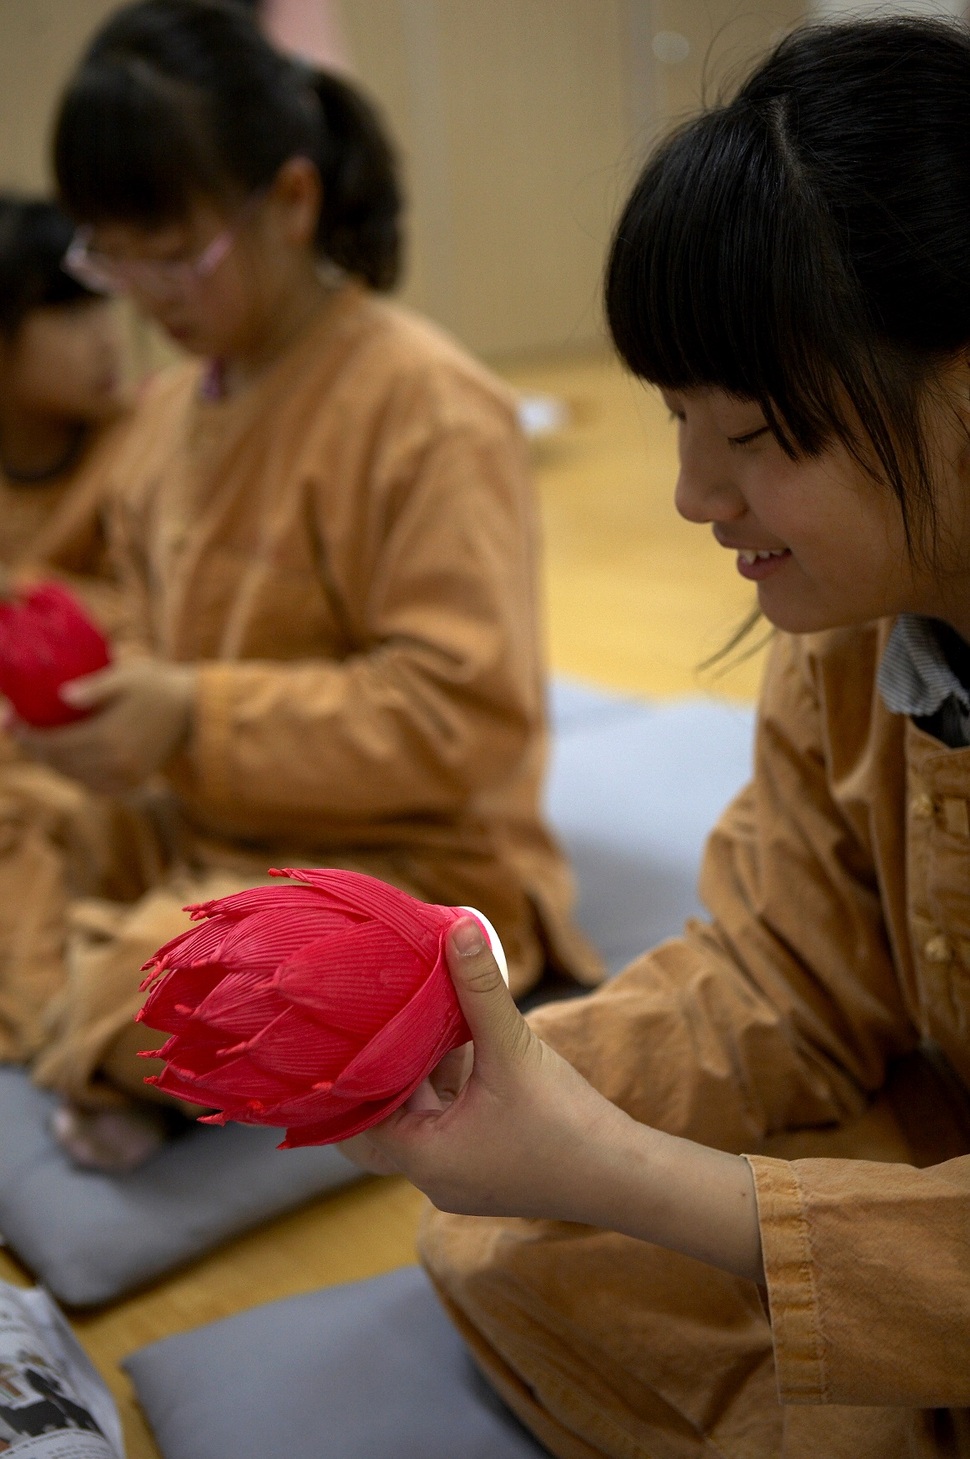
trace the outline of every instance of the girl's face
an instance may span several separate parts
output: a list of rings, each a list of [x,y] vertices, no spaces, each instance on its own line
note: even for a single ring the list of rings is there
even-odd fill
[[[258,300],[256,281],[246,267],[251,250],[243,236],[248,218],[228,215],[208,203],[198,202],[183,220],[155,228],[119,223],[106,224],[93,230],[90,246],[93,257],[101,258],[117,273],[119,286],[179,345],[199,355],[221,357],[233,354],[251,329]]]
[[[72,303],[37,307],[27,314],[11,340],[0,343],[0,385],[6,406],[28,414],[66,421],[94,421],[108,417],[118,409],[122,399],[122,341],[114,307],[107,300],[82,298]]]
[[[951,405],[933,405],[927,430],[936,482],[935,556],[924,562],[909,551],[897,500],[889,488],[875,483],[841,443],[833,443],[816,458],[789,459],[768,429],[760,406],[713,388],[662,392],[679,425],[680,471],[674,496],[678,511],[689,521],[711,524],[717,542],[737,555],[738,572],[756,584],[761,612],[779,629],[799,633],[852,625],[909,610],[942,618],[970,639],[970,446],[965,423]],[[963,396],[970,394],[967,380],[961,378]]]
[[[299,157],[284,164],[271,186],[228,209],[198,198],[180,221],[153,228],[117,222],[92,229],[88,242],[90,257],[105,264],[106,272],[175,342],[195,355],[229,361],[258,357],[316,274],[317,263],[313,243],[320,203],[319,176],[313,164]]]

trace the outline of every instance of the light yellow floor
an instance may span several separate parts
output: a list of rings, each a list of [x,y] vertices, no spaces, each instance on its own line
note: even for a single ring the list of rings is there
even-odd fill
[[[720,647],[751,605],[750,590],[736,574],[731,555],[717,548],[707,530],[680,523],[671,505],[675,468],[674,432],[658,399],[630,381],[607,359],[572,359],[506,370],[507,377],[521,389],[556,393],[567,400],[572,418],[568,429],[535,449],[546,542],[546,599],[552,669],[604,685],[651,695],[716,693],[748,698],[756,691],[760,655],[718,677],[698,673],[697,664]],[[401,1180],[370,1180],[240,1238],[199,1263],[110,1308],[74,1320],[76,1330],[115,1393],[123,1415],[129,1459],[157,1459],[157,1453],[118,1361],[140,1345],[270,1300],[375,1274],[411,1261],[421,1198]],[[8,1254],[0,1251],[0,1278],[19,1282],[28,1279]]]

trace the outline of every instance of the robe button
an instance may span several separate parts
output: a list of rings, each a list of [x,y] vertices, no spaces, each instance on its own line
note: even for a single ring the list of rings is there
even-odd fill
[[[927,792],[920,792],[912,797],[910,804],[911,813],[915,818],[928,819],[934,815],[935,808],[933,798]]]
[[[936,963],[941,963],[949,960],[951,953],[950,945],[946,937],[941,934],[936,934],[925,943],[923,951],[927,960]]]

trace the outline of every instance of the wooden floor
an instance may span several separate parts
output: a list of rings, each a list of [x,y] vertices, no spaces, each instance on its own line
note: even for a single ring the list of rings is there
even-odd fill
[[[508,379],[523,390],[552,392],[568,402],[570,425],[535,449],[546,541],[546,594],[550,661],[554,671],[646,695],[722,694],[742,699],[755,694],[761,657],[752,658],[718,677],[697,671],[697,664],[721,647],[750,605],[750,588],[737,576],[731,555],[716,547],[708,531],[678,520],[671,504],[676,467],[674,432],[658,399],[627,379],[613,362],[598,358],[560,360],[505,370]],[[129,1459],[157,1459],[158,1454],[118,1364],[123,1356],[146,1343],[267,1301],[371,1275],[412,1261],[421,1198],[401,1180],[370,1180],[246,1235],[197,1264],[112,1307],[74,1320],[75,1329],[113,1390],[122,1410]],[[29,1280],[8,1254],[0,1251],[0,1278],[15,1281]]]

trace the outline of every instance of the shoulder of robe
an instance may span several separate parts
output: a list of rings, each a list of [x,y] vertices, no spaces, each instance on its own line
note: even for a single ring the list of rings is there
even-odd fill
[[[489,420],[504,430],[518,429],[515,392],[442,328],[404,307],[378,296],[364,294],[360,300],[356,317],[357,338],[344,366],[346,375],[357,375],[371,393],[385,403],[391,398],[405,409],[409,403],[444,427]]]

